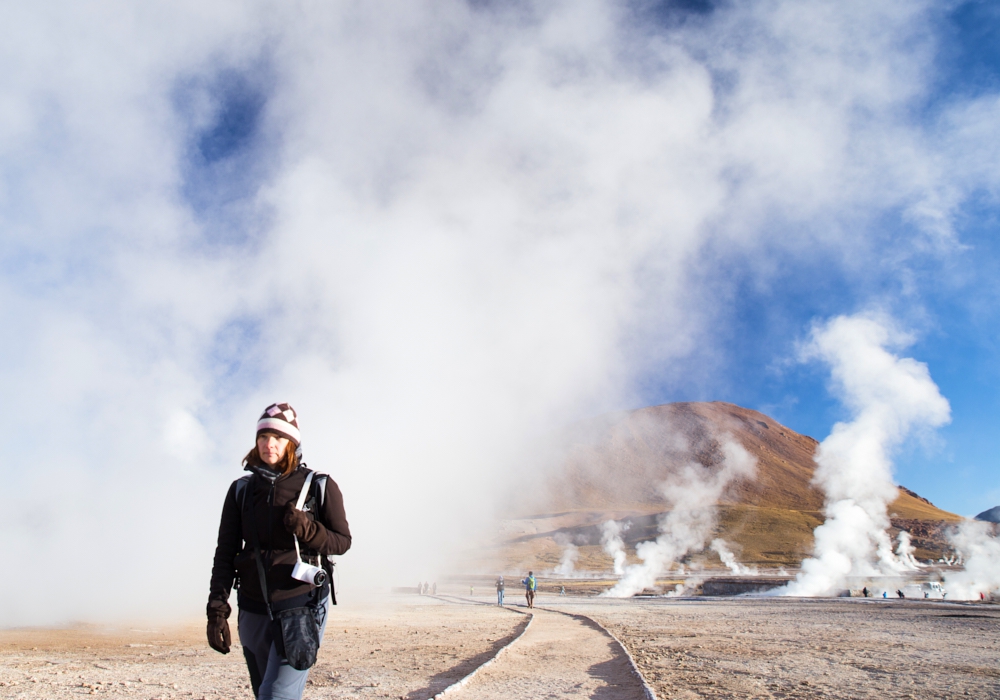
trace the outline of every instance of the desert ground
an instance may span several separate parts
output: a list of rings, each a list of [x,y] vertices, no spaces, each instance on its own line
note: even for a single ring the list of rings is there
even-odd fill
[[[334,607],[318,663],[312,670],[305,698],[394,698],[427,700],[497,657],[466,683],[446,696],[457,699],[587,697],[605,700],[636,700],[647,697],[627,655],[602,626],[622,642],[658,698],[999,698],[1000,690],[1000,606],[916,600],[731,598],[641,598],[626,600],[542,593],[530,612],[516,589],[508,589],[506,609],[497,607],[491,590],[477,589],[475,597],[457,588],[440,596],[388,595],[378,601]],[[57,698],[90,695],[137,698],[252,698],[240,648],[223,657],[206,647],[201,621],[172,627],[78,627],[70,629],[14,629],[0,631],[0,698]]]

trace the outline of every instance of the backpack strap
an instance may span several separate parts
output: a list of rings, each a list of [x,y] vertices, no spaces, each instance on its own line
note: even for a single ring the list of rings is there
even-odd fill
[[[312,482],[313,495],[320,510],[325,504],[325,494],[328,475],[319,473],[314,473],[315,475]]]
[[[243,500],[245,497],[246,488],[250,482],[252,475],[245,475],[236,480],[235,485],[235,496],[237,504],[239,505],[242,512],[243,504]]]
[[[314,476],[311,484],[310,495],[314,500],[315,508],[314,517],[318,517],[325,503],[325,498],[327,483],[329,477],[325,474],[314,472]],[[327,573],[331,601],[332,605],[336,605],[335,581],[335,570],[336,564],[333,555],[319,557],[321,566]]]

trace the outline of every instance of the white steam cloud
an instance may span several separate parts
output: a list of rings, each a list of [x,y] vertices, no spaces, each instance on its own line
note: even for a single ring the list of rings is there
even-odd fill
[[[554,575],[565,577],[572,577],[575,573],[575,569],[579,554],[579,549],[573,542],[566,538],[557,537],[556,542],[562,547],[562,551],[560,561],[553,571]]]
[[[944,585],[949,599],[975,600],[1000,594],[1000,539],[996,538],[996,527],[990,523],[971,520],[965,520],[948,536],[950,541],[964,563],[964,568],[958,571],[944,573]]]
[[[658,526],[660,533],[656,540],[638,543],[635,554],[643,561],[626,567],[623,576],[605,595],[613,597],[629,597],[653,587],[657,578],[666,572],[670,566],[688,554],[703,550],[714,527],[717,509],[716,504],[729,484],[739,478],[748,478],[753,475],[757,460],[741,446],[726,436],[721,441],[722,462],[713,469],[690,463],[680,468],[659,486],[666,499],[669,510],[659,519]]]
[[[848,576],[890,575],[910,568],[909,563],[894,554],[888,531],[890,522],[886,507],[899,496],[893,477],[891,454],[914,431],[942,426],[950,419],[950,408],[922,363],[894,355],[888,348],[903,347],[911,340],[888,319],[874,315],[840,316],[814,329],[803,357],[822,360],[830,366],[834,390],[854,416],[851,422],[837,424],[817,449],[815,481],[826,493],[825,522],[815,529],[814,555],[802,562],[802,572],[781,593],[799,596],[829,595],[844,587]]]
[[[917,570],[925,566],[919,563],[915,556],[915,548],[912,544],[910,535],[906,530],[901,530],[898,534],[897,538],[898,542],[896,550],[897,558],[901,565],[912,570]]]
[[[10,4],[0,28],[0,315],[5,341],[0,347],[0,421],[13,439],[0,504],[0,626],[202,614],[223,496],[253,440],[256,417],[272,401],[290,401],[299,412],[307,462],[337,479],[343,490],[356,544],[339,566],[344,599],[411,580],[435,580],[490,521],[513,464],[525,464],[530,437],[608,409],[639,405],[648,379],[709,387],[727,369],[716,340],[730,329],[731,276],[768,283],[779,258],[795,267],[817,263],[846,279],[884,277],[883,246],[892,245],[894,266],[908,254],[947,255],[952,220],[969,192],[995,191],[1000,104],[992,94],[941,101],[934,134],[916,114],[938,79],[933,62],[942,4],[922,0],[723,2],[707,13],[690,13],[683,4],[583,0],[534,4],[434,0],[313,3],[229,0],[51,2]],[[688,541],[647,545],[648,572],[696,543],[701,531]],[[914,240],[880,238],[880,222],[898,215]],[[118,562],[140,576],[109,583],[105,572]],[[56,563],[73,578],[29,576]]]
[[[608,520],[601,525],[601,540],[603,551],[613,559],[613,571],[616,576],[624,573],[624,569],[627,559],[627,555],[622,534],[629,529],[630,523],[623,524],[613,520]]]
[[[729,548],[726,542],[720,538],[715,538],[711,543],[710,548],[719,555],[720,560],[733,574],[740,575],[755,575],[758,573],[755,567],[750,567],[739,563],[735,555]]]

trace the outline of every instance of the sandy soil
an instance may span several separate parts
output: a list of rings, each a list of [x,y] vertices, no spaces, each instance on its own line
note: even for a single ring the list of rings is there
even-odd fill
[[[382,603],[356,607],[338,606],[333,609],[317,664],[311,671],[305,698],[399,698],[425,700],[470,673],[518,634],[527,622],[527,615],[492,605],[449,602],[446,598],[413,596],[389,596]],[[144,699],[166,698],[252,698],[241,648],[236,643],[231,653],[224,656],[209,649],[204,639],[204,624],[200,622],[182,627],[155,629],[0,630],[0,698],[63,698],[85,694]]]
[[[623,641],[662,700],[673,698],[728,697],[747,698],[1000,698],[1000,606],[923,601],[754,599],[642,599],[626,601],[541,594],[536,624],[494,664],[483,671],[454,698],[583,697],[632,700],[638,687],[613,644],[594,627],[547,610],[584,614],[599,621]],[[446,597],[391,596],[376,605],[335,607],[318,664],[312,672],[306,698],[394,698],[425,700],[470,673],[521,631],[527,617],[517,611],[497,608],[485,594],[472,602]],[[155,629],[0,630],[0,698],[58,698],[85,695],[138,698],[251,698],[240,648],[225,657],[206,648],[201,622],[183,627]]]
[[[583,612],[602,623],[625,644],[661,700],[668,698],[1000,698],[1000,606],[919,601],[843,599],[701,599],[642,599],[630,601],[591,599],[583,605],[555,602],[556,607]]]
[[[475,698],[479,700],[534,700],[538,698],[558,697],[599,698],[603,700],[645,700],[642,687],[620,646],[603,630],[589,620],[536,608],[533,619],[524,636],[493,664],[477,675],[468,685],[455,695],[455,699]]]

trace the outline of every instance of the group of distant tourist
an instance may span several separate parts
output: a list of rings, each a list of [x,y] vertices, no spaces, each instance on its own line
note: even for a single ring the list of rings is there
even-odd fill
[[[521,584],[525,586],[525,591],[528,608],[533,608],[533,604],[537,588],[537,581],[532,571],[529,571],[527,577],[521,580]],[[504,605],[504,596],[505,584],[503,576],[499,575],[495,583],[497,595],[497,603],[500,607]]]

